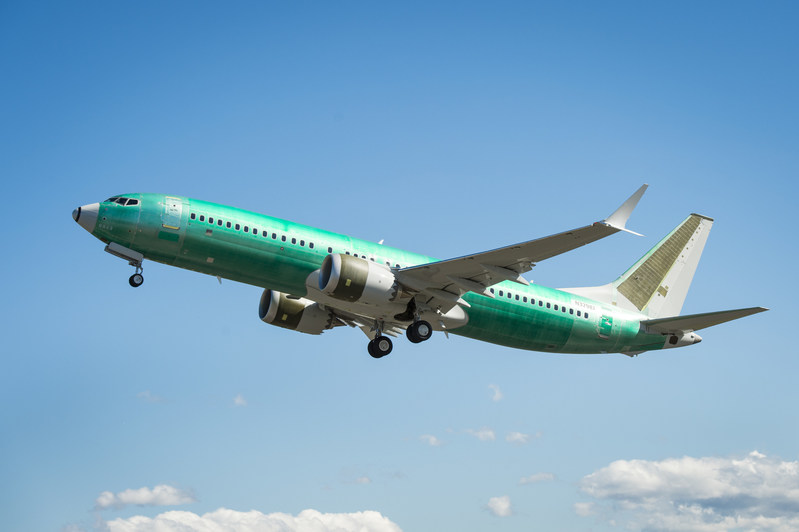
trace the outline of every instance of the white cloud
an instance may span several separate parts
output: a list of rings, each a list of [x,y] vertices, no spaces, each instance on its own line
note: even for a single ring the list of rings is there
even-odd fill
[[[466,432],[471,435],[482,441],[495,441],[495,434],[493,430],[489,428],[485,427],[477,430],[467,429]]]
[[[163,398],[157,395],[151,393],[149,389],[136,394],[138,398],[146,402],[153,403],[160,403],[165,402]]]
[[[242,407],[247,406],[247,400],[240,394],[239,394],[234,397],[233,401],[235,406]]]
[[[425,434],[426,435],[422,435],[418,438],[426,443],[431,446],[438,446],[442,445],[442,441],[433,435]]]
[[[289,532],[298,531],[319,532],[336,531],[383,532],[401,532],[400,527],[376,511],[367,511],[350,513],[324,514],[312,509],[304,510],[295,516],[282,513],[264,514],[254,510],[242,512],[222,508],[201,516],[191,512],[179,511],[166,512],[153,518],[138,516],[116,519],[106,523],[110,532],[223,532],[227,531],[262,532]]]
[[[511,502],[509,496],[502,496],[500,497],[494,497],[490,498],[486,506],[487,509],[494,515],[500,517],[506,517],[512,514]]]
[[[555,475],[551,473],[545,472],[540,472],[524,477],[519,480],[519,484],[523,485],[542,482],[552,481],[555,479]]]
[[[115,494],[109,491],[102,492],[95,501],[96,508],[101,509],[114,508],[119,509],[127,505],[150,506],[161,506],[186,504],[195,502],[195,498],[190,493],[168,485],[158,485],[151,489],[147,487],[143,487],[138,489],[129,489]]]
[[[492,401],[497,402],[503,399],[503,395],[500,389],[497,385],[493,384],[491,384],[487,387],[493,391],[492,400]]]
[[[505,441],[509,443],[520,444],[525,444],[529,442],[530,436],[531,435],[518,432],[511,432],[506,435]]]
[[[594,514],[594,503],[588,502],[579,502],[574,504],[574,508],[575,512],[578,516],[585,517],[590,516]]]
[[[360,476],[362,477],[358,477],[355,481],[355,483],[360,484],[369,484],[373,481],[367,476]]]
[[[521,445],[528,443],[532,439],[539,439],[542,435],[541,431],[536,433],[537,434],[532,435],[519,432],[509,432],[505,438],[506,442],[514,444]]]
[[[742,458],[730,457],[673,458],[660,461],[634,460],[619,460],[584,477],[580,484],[582,491],[597,500],[592,508],[608,521],[612,519],[628,528],[656,530],[696,530],[712,532],[732,529],[785,530],[799,529],[799,462],[783,462],[755,451]]]

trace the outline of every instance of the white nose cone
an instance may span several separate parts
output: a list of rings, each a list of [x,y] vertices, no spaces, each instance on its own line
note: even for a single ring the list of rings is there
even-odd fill
[[[86,205],[79,207],[73,211],[72,215],[74,220],[82,227],[91,233],[95,229],[99,208],[99,203],[94,203],[92,204]]]

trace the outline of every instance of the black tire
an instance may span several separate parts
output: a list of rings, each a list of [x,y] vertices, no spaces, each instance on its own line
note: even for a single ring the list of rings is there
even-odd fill
[[[406,330],[406,335],[412,343],[419,343],[428,340],[432,335],[433,330],[429,322],[422,320],[410,324]]]
[[[380,358],[380,355],[375,352],[373,348],[374,347],[373,342],[374,341],[370,341],[367,345],[367,349],[370,356],[375,359]]]
[[[391,353],[393,346],[392,340],[385,336],[379,336],[369,342],[368,347],[369,354],[374,358],[381,358]]]
[[[129,282],[130,286],[135,287],[133,288],[138,287],[142,285],[144,281],[143,277],[140,273],[136,273],[132,275],[131,275],[129,279]]]

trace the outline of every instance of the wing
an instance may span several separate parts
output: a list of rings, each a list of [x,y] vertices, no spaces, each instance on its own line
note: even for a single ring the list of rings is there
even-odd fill
[[[469,291],[493,297],[486,287],[507,280],[526,285],[530,284],[521,275],[531,270],[538,262],[574,249],[621,231],[631,232],[624,225],[648,186],[644,184],[612,214],[604,220],[593,224],[554,235],[471,255],[401,269],[396,274],[398,282],[422,295],[417,299],[434,308],[439,308],[444,312],[457,305],[470,306],[460,296]]]

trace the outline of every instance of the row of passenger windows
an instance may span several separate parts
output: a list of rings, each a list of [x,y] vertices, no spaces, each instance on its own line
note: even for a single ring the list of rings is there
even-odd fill
[[[540,299],[536,300],[533,298],[529,298],[529,304],[534,305],[537,303],[539,307],[545,307],[549,309],[559,310],[564,313],[568,312],[570,315],[574,315],[576,311],[563,305],[553,304],[549,302],[545,302]],[[528,296],[523,296],[515,295],[510,292],[505,292],[502,290],[498,290],[499,297],[506,297],[509,299],[513,299],[527,303],[528,301]],[[576,314],[579,317],[589,318],[589,313],[578,310],[577,309]],[[495,288],[490,288],[490,293],[495,294]]]
[[[236,223],[209,216],[207,217],[202,214],[198,215],[193,212],[190,215],[191,220],[195,220],[199,219],[200,222],[206,222],[211,225],[216,225],[220,227],[232,228],[237,231],[242,230],[242,224]],[[258,236],[260,231],[255,227],[250,228],[248,225],[244,225],[242,231]],[[296,246],[298,242],[300,246],[305,247],[307,241],[293,237],[289,241]],[[346,250],[345,254],[365,259],[367,259],[367,255],[359,255]],[[265,238],[269,238],[270,234],[267,230],[261,230],[261,236]],[[287,235],[280,235],[281,242],[289,242]],[[270,237],[274,240],[278,240],[278,233],[272,232]],[[308,248],[313,249],[315,246],[313,242],[308,242]],[[328,253],[333,253],[333,247],[327,247]],[[395,268],[401,268],[401,264],[395,264]],[[386,264],[391,268],[391,263],[386,260]],[[371,257],[368,260],[375,262],[375,258]]]
[[[210,217],[192,212],[189,217],[193,220],[199,219],[200,222],[204,222],[221,227],[233,228],[238,231],[242,229],[241,224],[223,220],[219,218]],[[565,306],[542,301],[537,299],[538,306],[550,309],[554,306],[554,310],[573,315],[575,310]],[[257,228],[244,225],[242,231],[258,236],[259,232]],[[295,245],[299,242],[299,246],[305,247],[307,241],[293,237],[289,241]],[[505,293],[503,290],[499,290],[498,295],[503,298],[506,295],[508,299],[513,299],[514,295],[510,292]],[[367,259],[367,255],[361,255],[345,250],[345,254],[350,255],[364,259]],[[528,297],[515,295],[515,300],[528,303]],[[590,318],[588,313],[577,310],[576,315],[579,317]],[[262,230],[260,235],[268,239],[270,235],[267,230]],[[272,232],[270,237],[274,240],[278,240],[278,233]],[[288,240],[286,235],[280,235],[281,242],[287,242]],[[529,298],[530,305],[535,305],[537,301],[533,298]],[[308,247],[314,250],[314,242],[308,242]],[[327,253],[333,253],[333,248],[328,246]],[[495,294],[495,288],[490,288],[490,293]],[[374,257],[369,257],[368,260],[375,262]],[[126,198],[111,198],[109,201]],[[386,260],[386,265],[391,266],[390,262]],[[403,267],[397,263],[396,268]]]

